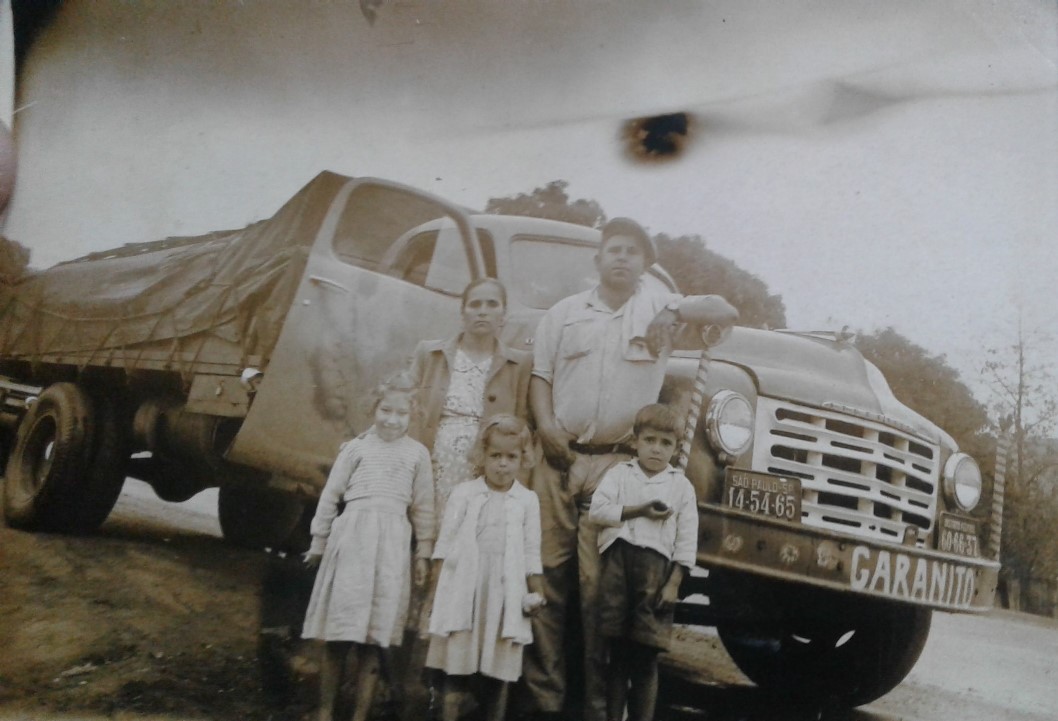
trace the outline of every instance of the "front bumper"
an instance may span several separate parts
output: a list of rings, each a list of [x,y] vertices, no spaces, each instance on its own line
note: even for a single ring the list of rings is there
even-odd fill
[[[800,525],[708,504],[699,504],[699,525],[698,566],[720,567],[779,580],[954,612],[983,612],[993,607],[1000,563],[982,558],[972,558],[906,545],[887,544],[844,536],[827,530]]]

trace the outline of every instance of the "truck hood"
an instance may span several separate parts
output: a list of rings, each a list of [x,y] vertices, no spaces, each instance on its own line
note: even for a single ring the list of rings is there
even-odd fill
[[[759,394],[860,416],[900,428],[931,442],[955,448],[955,443],[943,430],[896,399],[880,371],[872,364],[847,340],[839,340],[835,334],[768,331],[735,327],[727,340],[711,350],[711,359],[740,366],[754,378]]]

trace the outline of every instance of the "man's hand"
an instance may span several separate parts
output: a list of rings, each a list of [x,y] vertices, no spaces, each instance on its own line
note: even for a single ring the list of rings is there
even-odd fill
[[[306,567],[312,569],[318,568],[322,559],[322,553],[308,551],[303,556],[303,562]]]
[[[429,577],[430,567],[430,563],[429,559],[423,558],[416,558],[414,562],[413,581],[415,586],[420,587],[426,583]]]
[[[541,441],[545,457],[551,466],[560,471],[565,471],[569,469],[576,457],[569,447],[569,443],[576,439],[573,435],[557,427],[546,428],[542,426],[538,430],[538,435]]]
[[[646,341],[649,351],[656,357],[667,351],[671,350],[675,326],[679,319],[678,313],[669,309],[662,309],[654,318],[649,325],[646,332]]]
[[[658,596],[656,603],[656,608],[661,611],[668,611],[674,607],[678,600],[678,591],[679,583],[675,584],[668,582],[662,588]]]

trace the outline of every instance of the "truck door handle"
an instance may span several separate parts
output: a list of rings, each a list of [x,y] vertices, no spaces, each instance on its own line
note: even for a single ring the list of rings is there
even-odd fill
[[[349,289],[343,285],[335,281],[320,276],[312,275],[308,279],[316,285],[326,286],[340,291],[345,293],[349,293]]]

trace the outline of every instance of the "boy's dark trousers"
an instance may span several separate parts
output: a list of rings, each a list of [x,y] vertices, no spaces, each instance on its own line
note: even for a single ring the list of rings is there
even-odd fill
[[[609,662],[607,668],[607,721],[620,721],[625,718],[624,712],[627,705],[627,721],[653,721],[658,695],[658,666],[657,659],[660,649],[623,638],[609,638],[608,642],[609,650]]]

